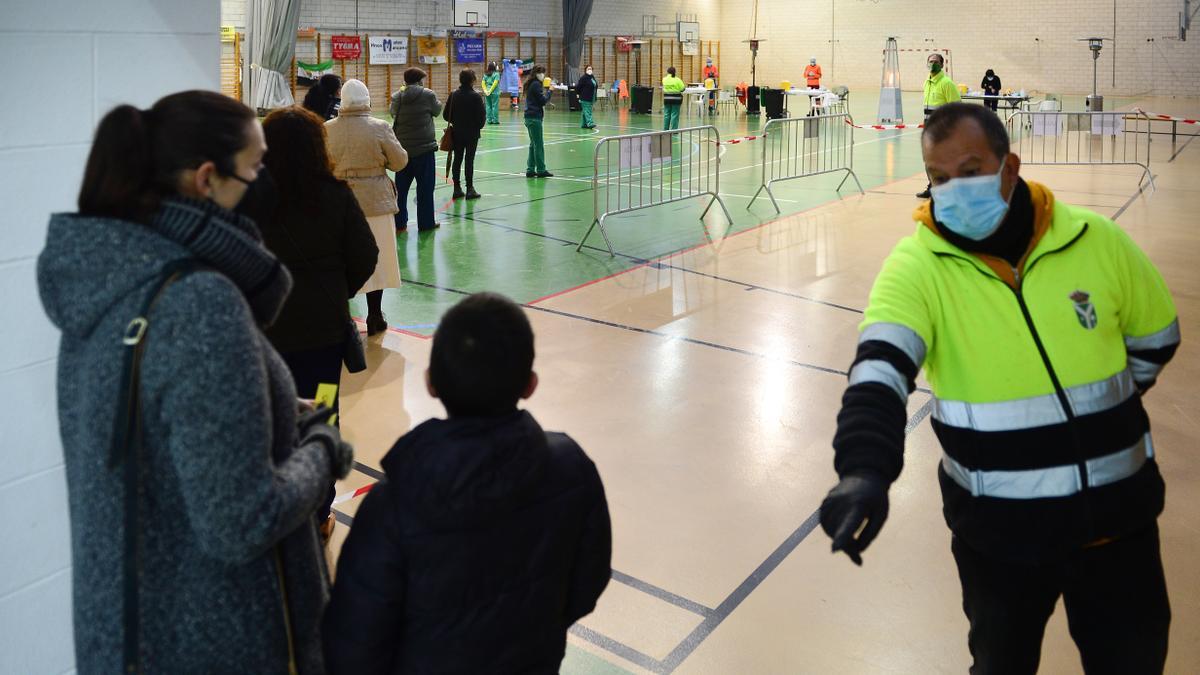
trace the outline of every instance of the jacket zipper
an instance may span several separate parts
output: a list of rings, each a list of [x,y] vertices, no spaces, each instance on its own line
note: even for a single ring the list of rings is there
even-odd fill
[[[1048,374],[1055,389],[1056,396],[1067,418],[1068,427],[1071,431],[1077,470],[1081,482],[1081,494],[1089,489],[1086,461],[1083,457],[1075,415],[1070,405],[1069,400],[1045,349],[1022,293],[1023,283],[1037,263],[1048,256],[1061,252],[1071,246],[1087,232],[1087,223],[1075,237],[1059,248],[1047,252],[1030,262],[1023,278],[1015,266],[1011,266],[1017,286],[1015,290],[1001,279],[996,279],[1013,293]],[[992,275],[986,274],[973,263],[968,260],[969,264],[986,277],[994,279]],[[940,253],[936,255],[951,255],[955,257],[964,257],[951,253]]]

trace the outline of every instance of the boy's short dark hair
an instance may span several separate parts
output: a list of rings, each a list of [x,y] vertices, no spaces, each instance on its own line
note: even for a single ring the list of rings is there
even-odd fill
[[[929,141],[931,145],[935,145],[947,139],[964,119],[971,119],[978,123],[984,133],[993,152],[998,158],[1003,159],[1010,153],[1010,143],[1006,126],[996,114],[986,107],[958,102],[944,105],[936,109],[925,123],[922,139]]]
[[[465,87],[471,86],[476,80],[475,72],[471,68],[466,68],[461,71],[459,75],[460,86]]]
[[[403,76],[405,84],[408,85],[416,84],[424,80],[427,75],[425,71],[416,67],[412,67],[405,70]]]
[[[434,335],[429,370],[431,383],[450,416],[493,416],[513,411],[529,383],[534,357],[534,340],[532,328],[522,309],[509,299],[499,294],[483,292],[471,295],[448,311],[442,319]]]

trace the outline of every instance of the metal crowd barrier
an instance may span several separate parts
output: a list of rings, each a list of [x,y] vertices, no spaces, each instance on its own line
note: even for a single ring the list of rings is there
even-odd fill
[[[1155,187],[1150,167],[1151,120],[1144,112],[1075,112],[1053,111],[1018,111],[1007,122],[1011,151],[1019,155],[1023,164],[1037,165],[1124,165],[1140,167],[1143,171],[1139,186],[1148,181],[1151,188]]]
[[[853,169],[854,128],[848,114],[840,113],[793,118],[773,119],[764,126],[762,144],[762,183],[746,208],[751,207],[762,192],[767,192],[777,213],[782,213],[770,186],[775,183],[788,180],[844,171],[846,175],[836,189],[840,191],[847,179],[853,177],[861,194],[866,194]]]
[[[716,128],[709,125],[668,131],[623,135],[604,138],[597,143],[594,153],[593,186],[593,222],[576,248],[579,252],[595,228],[599,227],[611,256],[615,254],[604,224],[606,217],[704,196],[712,197],[699,219],[705,218],[714,203],[718,203],[732,226],[733,221],[719,193],[720,185],[720,137]]]

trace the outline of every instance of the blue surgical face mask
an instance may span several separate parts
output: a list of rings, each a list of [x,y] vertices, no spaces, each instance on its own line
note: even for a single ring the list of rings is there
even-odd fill
[[[1007,199],[1001,196],[1001,177],[1006,163],[1002,162],[1000,170],[996,174],[953,179],[943,184],[931,187],[931,192],[937,221],[960,236],[976,241],[984,240],[996,231],[1008,212],[1011,193]]]

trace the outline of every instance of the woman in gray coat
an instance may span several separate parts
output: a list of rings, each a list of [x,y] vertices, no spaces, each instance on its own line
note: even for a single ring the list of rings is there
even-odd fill
[[[277,315],[292,284],[288,272],[262,244],[256,224],[234,211],[263,195],[258,175],[267,146],[251,109],[213,92],[191,91],[165,97],[148,110],[120,105],[102,119],[87,163],[77,213],[53,215],[38,266],[39,289],[46,312],[61,331],[57,393],[71,516],[76,661],[80,673],[253,673],[324,673],[318,624],[328,593],[328,578],[313,518],[332,478],[347,474],[353,453],[320,414],[301,411],[288,369],[261,332]],[[125,337],[137,336],[137,316],[145,316],[140,370],[125,380]],[[148,312],[140,313],[163,282],[165,268],[180,262],[197,267],[165,287]],[[132,443],[114,441],[134,414]],[[131,518],[136,518],[136,539],[124,537]],[[125,404],[130,391],[139,391],[140,403]]]

